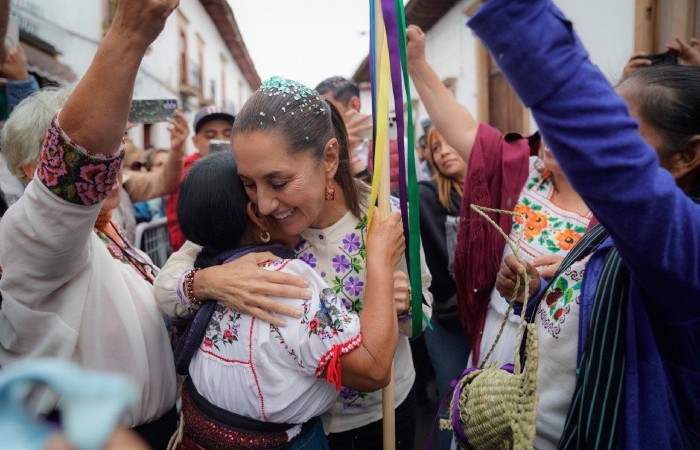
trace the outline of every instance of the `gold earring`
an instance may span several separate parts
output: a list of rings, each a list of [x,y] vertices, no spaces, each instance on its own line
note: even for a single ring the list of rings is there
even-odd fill
[[[325,188],[325,200],[328,201],[334,201],[335,197],[335,187],[332,185],[331,180],[328,180],[328,184]]]

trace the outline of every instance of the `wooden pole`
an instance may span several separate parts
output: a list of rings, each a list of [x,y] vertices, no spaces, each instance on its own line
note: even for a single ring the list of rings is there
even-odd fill
[[[394,373],[394,363],[392,362],[390,377],[390,382],[382,391],[383,429],[383,450],[394,450],[396,441],[395,432],[395,406]],[[389,155],[390,155],[388,134],[387,134],[379,189],[378,200],[379,217],[382,221],[386,219],[391,212],[390,191],[390,164]],[[383,117],[378,119],[388,121],[388,117]]]

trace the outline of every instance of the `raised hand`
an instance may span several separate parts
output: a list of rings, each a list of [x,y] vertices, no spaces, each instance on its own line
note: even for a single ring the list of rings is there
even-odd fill
[[[130,39],[134,39],[139,43],[149,45],[155,40],[163,29],[166,21],[168,17],[179,4],[179,0],[119,0],[114,20],[110,28],[110,32],[117,32],[121,35]]]
[[[643,52],[636,52],[630,56],[629,60],[623,69],[622,76],[624,78],[628,76],[633,72],[643,67],[651,65],[652,61],[642,57],[646,54]]]
[[[695,38],[691,38],[691,44],[688,44],[678,37],[675,37],[675,43],[667,44],[667,49],[678,52],[681,64],[700,67],[700,49],[698,48],[699,40]]]
[[[190,129],[188,123],[182,112],[182,108],[177,108],[175,115],[175,119],[168,119],[168,122],[172,125],[169,129],[171,142],[171,147],[170,158],[177,160],[181,160],[184,156],[186,146],[185,145],[188,135],[189,137]]]
[[[6,43],[5,46],[7,57],[1,67],[0,70],[7,79],[11,81],[24,81],[29,79],[29,74],[27,70],[27,58],[21,46],[13,47]]]
[[[425,60],[425,34],[422,29],[415,25],[408,25],[406,32],[408,41],[407,42],[407,60],[409,67],[414,63],[414,64]]]

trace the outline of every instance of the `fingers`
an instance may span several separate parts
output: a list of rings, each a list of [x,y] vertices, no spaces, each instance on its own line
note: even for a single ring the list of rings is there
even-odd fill
[[[505,257],[502,267],[502,271],[506,269],[508,273],[512,273],[514,279],[516,275],[522,275],[526,273],[526,267],[518,261],[514,255],[510,254]]]
[[[548,254],[546,255],[541,255],[534,258],[531,264],[536,267],[544,266],[562,262],[563,258],[561,255]]]
[[[246,311],[246,314],[250,315],[262,321],[281,328],[285,327],[288,324],[285,320],[261,308],[253,307]],[[298,318],[302,316],[300,315]]]
[[[549,254],[551,255],[545,255],[539,256],[533,259],[532,265],[535,266],[541,277],[549,280],[553,277],[558,270],[563,260],[562,256]]]

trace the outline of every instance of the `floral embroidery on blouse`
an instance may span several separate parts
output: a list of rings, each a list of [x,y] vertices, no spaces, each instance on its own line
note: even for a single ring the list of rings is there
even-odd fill
[[[240,327],[240,322],[241,314],[224,306],[223,304],[217,303],[206,331],[203,344],[205,348],[215,348],[220,351],[222,346],[232,345],[238,341],[238,335]]]
[[[572,304],[579,304],[582,285],[582,281],[586,264],[591,255],[587,255],[586,257],[574,263],[557,278],[550,286],[545,293],[538,307],[538,314],[543,326],[553,338],[557,339],[566,320],[566,316],[570,312]]]
[[[301,360],[294,349],[289,347],[281,333],[278,327],[271,324],[270,327],[270,332],[274,334],[276,339],[278,340],[281,345],[283,345],[288,354],[295,360],[300,368],[304,368],[305,367],[302,360]]]
[[[105,199],[116,180],[123,156],[123,149],[112,157],[88,153],[84,149],[73,142],[63,131],[60,126],[56,115],[43,141],[39,164],[37,169],[39,180],[55,195],[71,203],[81,205],[93,205],[99,203]]]
[[[360,403],[354,403],[359,400],[363,400],[368,397],[368,393],[358,391],[344,387],[339,393],[339,396],[345,401],[342,406],[343,409],[356,408],[366,406]]]
[[[344,331],[344,325],[353,321],[344,310],[339,309],[339,301],[337,297],[331,289],[325,288],[319,295],[319,301],[318,308],[313,318],[309,318],[310,304],[311,300],[305,301],[303,305],[303,314],[300,322],[307,325],[308,336],[316,335],[322,339],[328,339],[338,335],[338,333]]]
[[[538,163],[531,167],[530,176],[526,184],[527,188],[513,211],[526,217],[515,216],[510,236],[517,238],[523,231],[523,242],[542,249],[549,253],[556,254],[569,250],[578,242],[585,232],[589,218],[573,218],[576,213],[569,213],[570,217],[561,217],[551,205],[549,198],[552,190],[551,177],[547,176],[547,170]]]

